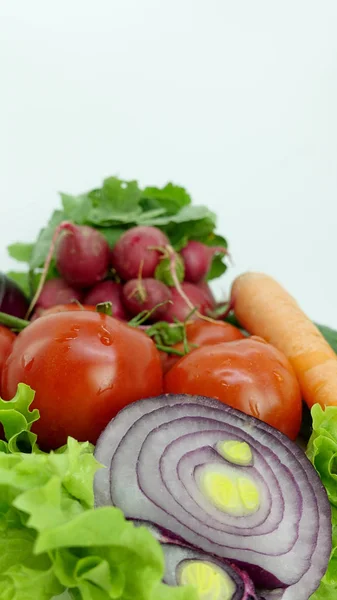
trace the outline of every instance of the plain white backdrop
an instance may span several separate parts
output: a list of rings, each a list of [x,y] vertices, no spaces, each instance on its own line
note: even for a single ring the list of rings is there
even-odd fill
[[[143,184],[164,184],[169,180],[186,186],[197,203],[206,204],[219,214],[219,231],[228,238],[235,265],[216,286],[218,293],[228,289],[235,275],[247,269],[269,272],[285,285],[312,318],[337,328],[337,0],[237,0],[57,0],[0,0],[0,271],[15,266],[6,255],[6,245],[14,240],[32,240],[58,203],[57,191],[77,193],[99,185],[103,178],[113,174],[138,180]]]

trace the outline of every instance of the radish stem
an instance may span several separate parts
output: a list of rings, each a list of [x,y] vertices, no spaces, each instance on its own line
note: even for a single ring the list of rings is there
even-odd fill
[[[49,268],[52,260],[55,249],[56,244],[60,234],[64,230],[66,230],[72,227],[72,223],[68,221],[63,221],[56,227],[53,235],[49,249],[43,268],[39,283],[37,289],[26,314],[26,319],[28,319],[32,312],[38,300],[47,277]]]

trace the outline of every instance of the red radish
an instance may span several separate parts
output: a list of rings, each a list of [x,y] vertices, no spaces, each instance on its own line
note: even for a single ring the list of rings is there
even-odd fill
[[[110,252],[108,244],[105,238],[100,232],[88,226],[78,226],[71,223],[66,223],[62,228],[62,232],[57,244],[56,255],[56,261],[57,269],[65,280],[70,284],[79,287],[89,287],[102,280],[107,272],[109,264],[109,256]]]
[[[140,273],[145,278],[152,277],[162,255],[159,250],[153,248],[163,248],[169,244],[169,241],[165,234],[155,227],[145,226],[136,226],[125,232],[117,242],[112,251],[111,256],[111,262],[116,271],[121,278],[126,281],[137,278]]]
[[[172,297],[172,304],[169,304],[166,311],[163,319],[169,322],[173,322],[177,319],[182,322],[185,321],[188,316],[191,312],[191,308],[193,306],[197,308],[199,314],[206,315],[208,311],[212,309],[213,307],[212,303],[205,293],[206,292],[197,286],[188,282],[183,282],[180,286],[184,295],[186,295],[191,305],[190,306],[182,296],[179,290],[171,287]],[[191,317],[191,320],[198,318],[198,314],[194,313]]]
[[[78,303],[72,302],[74,303],[67,304],[55,305],[48,309],[44,309],[40,307],[35,310],[30,320],[34,321],[38,318],[61,312],[67,312],[71,311],[71,312],[75,311],[76,312],[86,310],[92,311],[96,311],[96,306],[92,306],[84,305]]]
[[[166,314],[172,295],[171,290],[162,282],[152,278],[146,278],[144,279],[133,279],[127,282],[123,288],[123,299],[126,307],[132,315],[136,315],[145,310],[150,311],[155,308],[158,304],[167,303],[162,306],[159,306],[151,315],[149,321],[159,320]]]
[[[122,296],[122,285],[112,281],[105,281],[97,284],[88,292],[84,298],[84,304],[89,305],[96,305],[103,302],[111,302],[112,306],[112,312],[114,317],[121,320],[127,320],[127,315],[123,305]]]
[[[212,291],[209,285],[206,281],[202,281],[195,285],[203,291],[205,295],[209,301],[212,305],[212,309],[216,307],[216,301]]]
[[[185,281],[193,283],[198,283],[206,277],[210,269],[212,261],[214,255],[220,253],[225,254],[227,250],[223,247],[216,247],[218,246],[211,247],[197,241],[191,240],[181,251],[180,253],[183,258],[185,267]]]
[[[47,309],[53,306],[61,304],[68,304],[74,301],[82,302],[82,294],[80,291],[73,288],[64,280],[60,278],[55,278],[49,280],[44,284],[36,305],[36,309]]]

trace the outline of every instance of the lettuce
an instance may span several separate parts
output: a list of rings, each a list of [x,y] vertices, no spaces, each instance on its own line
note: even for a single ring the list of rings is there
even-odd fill
[[[312,433],[308,443],[307,451],[307,455],[316,469],[327,492],[332,508],[332,517],[333,547],[327,571],[315,593],[311,596],[310,600],[335,600],[337,597],[337,407],[326,407],[324,411],[317,403],[312,408],[311,413],[313,422],[312,427]]]
[[[197,600],[194,590],[187,587],[169,587],[163,584],[164,558],[160,545],[145,527],[137,527],[126,521],[121,511],[112,507],[94,509],[93,480],[95,473],[100,467],[93,455],[93,447],[88,443],[80,443],[69,437],[67,445],[52,453],[43,453],[37,446],[35,434],[31,432],[31,426],[39,417],[38,411],[29,409],[35,394],[27,385],[20,384],[15,398],[8,402],[0,400],[0,419],[5,435],[0,448],[0,600],[49,600],[54,597],[64,600],[106,600],[115,599],[132,600]]]

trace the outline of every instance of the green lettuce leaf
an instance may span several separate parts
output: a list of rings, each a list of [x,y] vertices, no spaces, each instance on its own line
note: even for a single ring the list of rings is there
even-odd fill
[[[307,446],[307,455],[317,471],[325,488],[332,507],[332,551],[327,571],[323,578],[319,587],[316,591],[310,598],[310,600],[334,600],[337,596],[337,407],[326,407],[324,411],[319,404],[315,404],[312,408],[311,412],[312,418],[312,433]]]
[[[39,411],[36,409],[30,411],[30,407],[34,399],[34,392],[30,387],[24,384],[19,384],[15,397],[9,401],[5,401],[0,398],[0,423],[3,428],[6,440],[0,440],[0,452],[7,453],[11,453],[23,451],[28,452],[34,451],[36,444],[36,435],[30,431],[33,423],[39,419]]]
[[[67,444],[55,452],[45,453],[39,450],[31,427],[38,417],[38,411],[30,409],[35,393],[26,385],[20,383],[16,396],[10,401],[0,400],[0,420],[5,434],[0,453],[0,600],[47,600],[60,595],[59,600],[174,600],[198,600],[195,591],[187,587],[172,588],[163,584],[164,558],[160,544],[145,527],[137,527],[126,521],[121,511],[115,507],[94,508],[93,482],[96,471],[101,467],[93,457],[93,445],[68,438]],[[22,439],[24,435],[26,453],[21,451]]]

